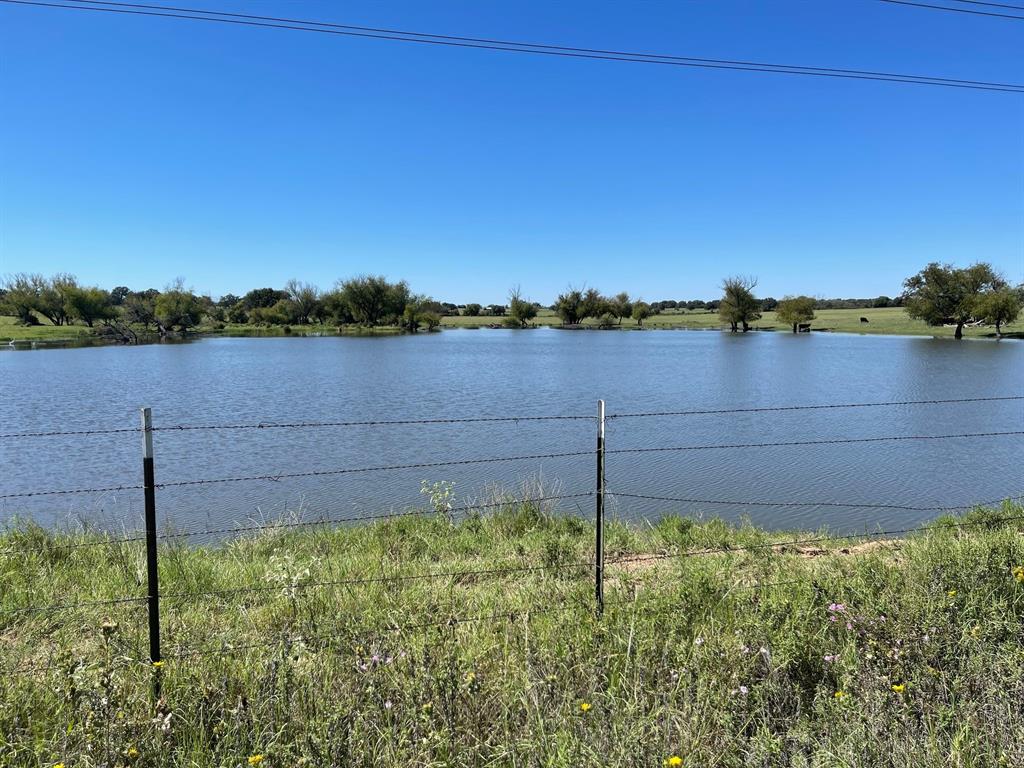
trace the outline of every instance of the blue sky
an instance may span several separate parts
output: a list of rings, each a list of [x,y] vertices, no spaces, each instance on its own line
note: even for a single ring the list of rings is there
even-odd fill
[[[898,293],[902,279],[929,261],[990,261],[1014,281],[1024,280],[1024,96],[1017,94],[542,57],[108,14],[0,5],[0,273],[70,271],[87,283],[160,288],[176,277],[213,296],[301,278],[323,286],[357,273],[384,273],[444,301],[501,301],[513,285],[545,304],[570,283],[658,299],[711,298],[725,274],[755,274],[761,295],[867,296]],[[1024,23],[860,0],[805,2],[388,2],[181,0],[197,7],[453,34],[696,56],[879,70],[1024,83]]]

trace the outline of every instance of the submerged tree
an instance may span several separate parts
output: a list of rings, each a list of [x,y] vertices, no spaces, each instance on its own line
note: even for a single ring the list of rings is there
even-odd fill
[[[521,293],[521,289],[518,286],[511,290],[509,295],[508,316],[506,317],[505,324],[510,327],[517,328],[525,328],[537,315],[537,308],[534,303],[523,298]]]
[[[956,268],[949,264],[943,265],[933,261],[917,274],[905,280],[903,299],[907,314],[912,318],[922,320],[932,326],[955,324],[955,339],[961,339],[964,325],[977,317],[981,306],[981,300],[985,293],[1005,288],[1006,284],[993,269],[990,264],[980,262],[965,268]]]
[[[638,326],[643,327],[643,321],[651,315],[651,306],[647,303],[638,299],[633,305],[631,314],[632,318],[636,321]]]
[[[722,320],[729,323],[731,332],[736,332],[741,325],[744,333],[748,331],[750,323],[761,318],[760,303],[752,293],[757,284],[756,279],[749,277],[733,276],[725,279],[722,284],[723,296],[718,307],[719,314]]]
[[[778,320],[792,326],[792,332],[796,333],[800,324],[809,322],[815,318],[815,301],[812,297],[802,296],[793,297],[788,296],[779,301],[776,312]]]
[[[1001,325],[1015,322],[1020,314],[1022,306],[1022,295],[1024,295],[1024,284],[1015,289],[1006,286],[983,293],[977,304],[976,311],[980,319],[995,326],[996,336],[1001,336]]]

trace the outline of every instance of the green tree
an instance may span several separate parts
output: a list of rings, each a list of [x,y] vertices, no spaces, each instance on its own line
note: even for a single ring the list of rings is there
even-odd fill
[[[903,298],[905,309],[911,318],[922,320],[932,326],[955,324],[955,339],[961,339],[964,325],[974,319],[978,312],[982,295],[987,291],[998,290],[1006,285],[989,264],[980,262],[965,268],[956,268],[951,265],[932,262],[917,274],[905,280]]]
[[[757,284],[756,279],[748,277],[734,276],[725,279],[722,284],[723,296],[718,306],[718,311],[722,320],[729,323],[731,332],[736,332],[741,325],[744,333],[748,331],[750,323],[761,318],[760,303],[754,295],[753,290]]]
[[[340,299],[347,307],[355,322],[369,326],[376,326],[386,322],[403,323],[406,305],[412,299],[408,285],[403,281],[391,283],[383,276],[358,276],[338,283],[337,289]]]
[[[567,291],[559,295],[555,303],[556,311],[564,325],[577,325],[584,319],[583,310],[583,291],[576,289],[570,287]]]
[[[151,325],[157,325],[155,301],[160,292],[154,289],[148,289],[140,292],[131,292],[125,299],[121,307],[123,321],[130,324],[141,324],[146,330]]]
[[[76,287],[68,292],[68,310],[71,317],[81,320],[89,327],[93,327],[96,320],[112,320],[117,316],[117,312],[111,301],[110,293],[98,287]]]
[[[462,315],[466,316],[470,316],[474,317],[480,315],[482,307],[479,303],[470,303],[465,305]]]
[[[981,295],[976,308],[977,316],[985,322],[995,326],[996,336],[1001,336],[1001,325],[1015,322],[1021,311],[1022,305],[1021,296],[1024,292],[1024,285],[1014,289],[1007,286],[993,289]]]
[[[521,289],[518,286],[510,291],[508,316],[505,322],[509,327],[518,328],[525,328],[537,315],[537,309],[535,304],[523,298],[521,293]]]
[[[815,299],[805,296],[786,296],[778,303],[776,311],[778,320],[791,326],[793,333],[797,333],[799,324],[808,323],[815,318]]]
[[[311,284],[292,279],[286,283],[284,291],[287,295],[287,299],[294,305],[294,312],[295,321],[299,324],[308,324],[318,312],[321,306],[321,296],[319,288]]]
[[[643,301],[638,300],[633,304],[631,316],[637,323],[638,326],[643,327],[643,321],[651,315],[651,308],[649,304]]]
[[[240,300],[229,306],[226,312],[226,315],[229,322],[237,324],[244,324],[248,322],[249,318],[248,313],[242,301]]]
[[[35,309],[45,316],[54,325],[70,324],[70,296],[78,287],[77,280],[73,275],[66,273],[57,273],[48,280],[42,281],[38,291],[38,298]]]
[[[251,290],[243,296],[241,300],[246,310],[251,310],[260,307],[266,308],[271,307],[283,298],[287,298],[286,294],[282,291],[272,288],[260,288]]]
[[[620,325],[623,318],[630,317],[633,310],[633,304],[627,292],[621,292],[607,302],[609,312],[615,317]]]
[[[117,306],[121,306],[126,298],[131,292],[129,288],[125,286],[118,286],[110,291],[109,296],[110,304]]]
[[[203,312],[203,307],[199,298],[191,290],[184,288],[184,282],[180,277],[155,299],[154,307],[156,322],[162,334],[170,332],[176,328],[183,332],[199,323]]]
[[[20,325],[38,325],[40,320],[32,313],[38,304],[40,287],[44,279],[39,275],[32,275],[24,273],[19,273],[7,278],[4,282],[4,296],[0,308],[3,313],[15,316]]]

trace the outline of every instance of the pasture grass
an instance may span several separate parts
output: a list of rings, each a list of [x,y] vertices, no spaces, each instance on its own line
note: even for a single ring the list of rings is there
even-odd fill
[[[812,324],[813,331],[822,331],[884,335],[920,335],[953,338],[955,328],[951,327],[932,327],[920,321],[910,319],[903,308],[873,308],[869,309],[818,309]],[[645,320],[643,325],[645,329],[718,330],[725,328],[717,313],[699,310],[666,310]],[[442,327],[463,328],[478,328],[493,324],[502,324],[503,317],[442,317]],[[764,331],[791,332],[791,326],[778,322],[775,312],[765,312],[761,319],[751,325],[754,330]],[[964,337],[995,337],[995,331],[991,325],[964,328]],[[542,310],[533,323],[543,326],[559,326],[561,322],[558,316],[549,310]],[[1016,323],[1003,326],[1002,334],[1013,337],[1024,337],[1024,315]],[[624,319],[617,328],[632,330],[639,329],[635,321]],[[598,322],[593,317],[582,324],[589,328],[597,328]],[[866,318],[869,322],[861,323],[860,317]]]
[[[880,335],[918,335],[953,338],[954,327],[931,327],[920,321],[910,319],[902,308],[878,308],[874,309],[818,309],[812,327],[815,332],[823,331]],[[280,326],[256,326],[245,324],[201,324],[190,335],[247,336],[365,335],[385,335],[401,333],[401,329],[394,327],[367,328],[356,326],[313,325],[284,327]],[[45,321],[39,326],[19,326],[13,317],[0,315],[0,343],[16,342],[73,343],[95,338],[94,330],[81,325],[54,326]],[[679,310],[667,310],[644,321],[644,329],[667,330],[722,330],[723,326],[716,312]],[[504,318],[491,316],[448,316],[441,319],[441,328],[479,329],[491,325],[503,326]],[[760,331],[792,332],[790,326],[779,323],[774,312],[766,312],[751,328]],[[535,326],[561,326],[561,319],[551,310],[542,310],[534,321]],[[969,326],[964,329],[964,337],[995,337],[994,326]],[[1024,338],[1024,315],[1016,323],[1003,326],[1003,335],[1012,338]],[[623,330],[639,330],[634,320],[624,319],[616,328]],[[590,318],[582,324],[589,328],[598,328],[597,320]],[[867,318],[867,323],[860,322],[861,317]]]
[[[363,526],[267,530],[257,535],[202,547],[167,538],[159,553],[165,663],[158,669],[146,663],[145,607],[139,603],[87,606],[75,604],[144,594],[145,558],[141,545],[21,526],[0,536],[0,766],[175,766],[661,766],[677,756],[684,766],[1011,766],[1024,764],[1024,576],[1024,530],[1021,506],[975,511],[901,540],[870,544],[846,539],[767,546],[803,537],[671,516],[644,527],[610,524],[607,535],[606,611],[595,617],[591,566],[594,533],[590,521],[511,501],[493,513],[452,524],[443,516],[410,516]],[[49,603],[67,607],[49,612],[26,609]],[[464,574],[419,580],[409,576],[457,572]],[[505,568],[535,568],[507,573],[480,573]]]

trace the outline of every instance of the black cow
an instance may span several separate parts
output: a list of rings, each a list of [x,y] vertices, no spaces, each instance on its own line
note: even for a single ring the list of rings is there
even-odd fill
[[[868,318],[864,317],[860,317],[860,322],[863,323],[869,323],[869,322]]]

